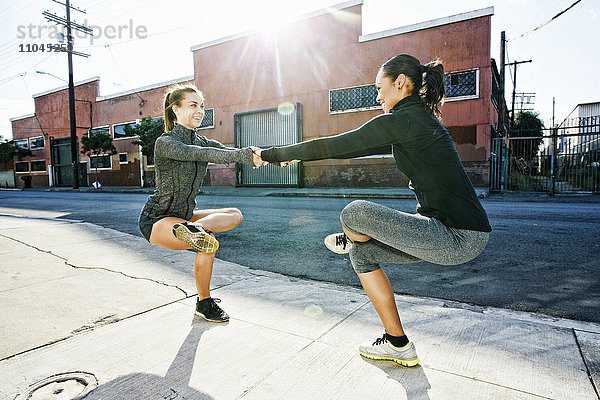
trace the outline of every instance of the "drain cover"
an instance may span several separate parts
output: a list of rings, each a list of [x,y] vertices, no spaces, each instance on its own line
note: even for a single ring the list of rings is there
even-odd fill
[[[94,375],[83,372],[71,372],[54,375],[46,378],[35,383],[28,388],[27,392],[18,396],[15,400],[70,400],[84,395],[88,393],[97,386],[98,382]]]

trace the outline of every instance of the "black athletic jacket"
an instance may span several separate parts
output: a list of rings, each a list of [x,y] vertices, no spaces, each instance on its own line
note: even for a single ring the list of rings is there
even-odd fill
[[[449,132],[424,106],[417,96],[410,96],[403,99],[387,114],[380,115],[372,119],[359,128],[339,135],[315,139],[292,145],[280,147],[272,147],[262,152],[263,160],[274,163],[296,159],[306,161],[334,158],[338,159],[392,153],[397,166],[410,180],[409,187],[414,191],[418,201],[417,212],[425,216],[438,219],[448,227],[487,232],[491,231],[487,216],[477,197],[471,182],[465,172]]]

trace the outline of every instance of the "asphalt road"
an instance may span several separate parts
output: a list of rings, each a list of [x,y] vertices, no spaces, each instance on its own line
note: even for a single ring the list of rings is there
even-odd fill
[[[477,259],[459,266],[440,266],[424,262],[413,264],[384,266],[396,293],[452,300],[484,306],[493,306],[600,323],[600,204],[596,202],[558,202],[498,201],[487,199],[482,201],[493,228],[487,248]],[[218,235],[221,245],[217,257],[256,269],[267,270],[293,276],[357,286],[359,282],[347,257],[337,255],[326,250],[322,243],[324,236],[340,229],[339,212],[351,199],[332,198],[199,196],[198,208],[238,207],[246,218],[237,229]],[[0,212],[79,219],[138,236],[137,221],[139,211],[147,198],[147,194],[0,191]],[[415,200],[380,199],[375,202],[403,211],[415,212]]]

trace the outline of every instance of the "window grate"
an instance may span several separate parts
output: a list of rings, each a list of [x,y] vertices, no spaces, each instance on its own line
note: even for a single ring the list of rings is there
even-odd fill
[[[214,127],[214,108],[210,108],[205,110],[205,113],[200,126],[199,128],[210,128]]]
[[[330,91],[330,112],[340,112],[352,110],[367,109],[380,107],[379,103],[376,101],[377,95],[377,91],[374,84],[366,85],[341,89],[335,89]]]
[[[477,96],[477,74],[475,69],[470,71],[458,72],[445,74],[444,83],[447,98],[470,96]]]

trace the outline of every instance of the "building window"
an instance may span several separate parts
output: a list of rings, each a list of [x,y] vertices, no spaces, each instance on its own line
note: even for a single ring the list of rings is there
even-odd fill
[[[347,88],[329,90],[329,110],[330,114],[345,112],[349,112],[362,111],[376,109],[381,109],[381,105],[376,101],[377,95],[377,91],[374,84],[368,84],[370,85],[365,85]]]
[[[32,160],[31,163],[31,172],[46,172],[46,160]]]
[[[446,94],[445,100],[449,101],[479,98],[479,70],[477,69],[472,70],[449,73],[444,76],[444,83]]]
[[[199,128],[201,129],[214,128],[214,108],[209,108],[211,109],[205,109],[205,114]]]
[[[94,133],[103,132],[107,134],[111,134],[109,132],[109,127],[107,126],[103,127],[99,127],[91,129],[90,129],[89,133]]]
[[[119,153],[119,163],[122,164],[127,164],[128,162],[128,153],[126,152],[122,153]]]
[[[127,123],[115,125],[113,125],[113,135],[114,139],[119,139],[129,137],[133,137],[136,135],[130,134],[132,133],[128,134],[125,132],[125,127],[129,126],[133,127],[133,126],[137,125],[137,122],[130,122],[132,123]]]
[[[43,136],[39,136],[41,137],[33,137],[29,139],[29,146],[30,150],[35,150],[44,149],[45,147],[45,141]]]
[[[27,149],[29,148],[28,141],[27,139],[22,139],[24,140],[15,140],[14,142],[14,146],[22,148]]]
[[[19,173],[25,172],[29,172],[29,162],[27,161],[18,161],[20,162],[15,162],[15,171]]]
[[[93,170],[97,169],[95,168],[102,169],[111,169],[112,167],[112,163],[111,156],[109,155],[102,155],[96,156],[92,155],[91,157],[90,155],[90,168]]]

